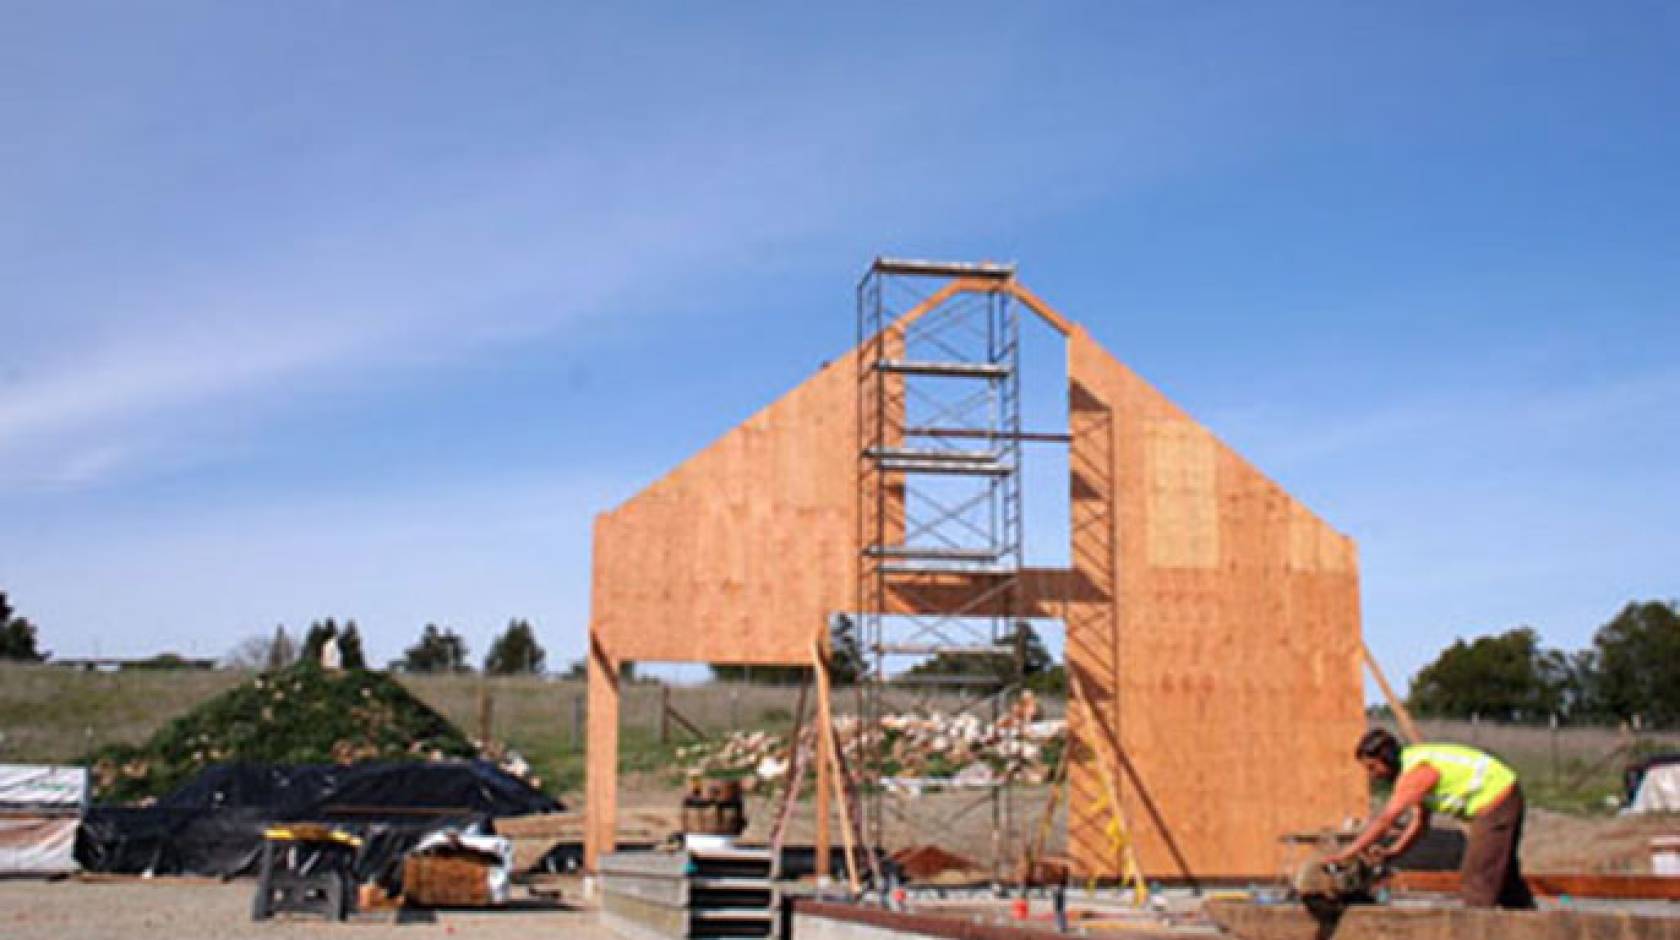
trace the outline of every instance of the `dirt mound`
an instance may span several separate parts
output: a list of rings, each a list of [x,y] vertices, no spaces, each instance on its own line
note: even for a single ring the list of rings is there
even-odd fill
[[[474,748],[460,730],[384,673],[356,670],[328,673],[308,663],[277,673],[259,675],[176,718],[140,746],[116,745],[96,753],[92,762],[96,798],[114,801],[143,800],[159,796],[209,765],[228,763],[290,764],[348,763],[371,760],[426,760],[474,756]]]

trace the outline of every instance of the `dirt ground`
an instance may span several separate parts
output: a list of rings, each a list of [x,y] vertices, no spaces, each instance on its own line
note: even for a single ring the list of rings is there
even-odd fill
[[[883,843],[890,849],[934,843],[986,866],[994,852],[992,803],[988,790],[924,794],[915,798],[882,796],[885,818]],[[619,817],[622,825],[633,818],[654,825],[661,821],[666,832],[677,827],[681,790],[652,775],[632,775],[621,780]],[[1036,830],[1049,789],[1043,786],[1020,786],[1010,793],[1008,819],[998,821],[1006,830],[1000,844],[1013,847]],[[747,841],[768,842],[778,802],[765,793],[747,793],[744,801],[749,826],[743,837]],[[815,837],[815,814],[808,798],[791,812],[785,839],[792,844],[812,844]],[[1065,834],[1065,808],[1058,816],[1052,843],[1060,841]],[[834,845],[841,845],[840,821],[837,808],[831,818]],[[1015,851],[1005,849],[1006,858],[1015,858]]]
[[[1651,874],[1650,842],[1654,837],[1680,835],[1680,814],[1647,814],[1636,816],[1580,817],[1533,808],[1528,814],[1521,851],[1525,871],[1542,873]]]
[[[1579,816],[1530,807],[1527,815],[1521,854],[1525,871],[1536,873],[1650,874],[1650,840],[1657,836],[1680,835],[1680,813],[1633,816]],[[970,793],[928,794],[915,799],[887,798],[885,841],[888,850],[931,843],[974,860],[985,871],[993,854],[993,822],[989,799]],[[675,828],[679,790],[653,775],[632,775],[624,779],[621,790],[621,821],[633,812],[652,822],[660,819],[667,830]],[[1012,794],[1012,836],[1005,836],[1001,843],[1005,859],[1017,858],[1019,839],[1032,837],[1041,817],[1047,793],[1046,787],[1017,787]],[[775,810],[774,801],[761,794],[747,794],[746,807],[749,823],[745,839],[767,841]],[[814,816],[808,800],[797,806],[788,826],[788,840],[796,845],[814,841]],[[1065,806],[1052,829],[1050,845],[1065,844]],[[836,846],[841,838],[837,815],[832,830]]]
[[[0,880],[0,936],[9,940],[212,940],[270,940],[341,935],[346,938],[482,938],[486,940],[525,940],[534,935],[564,936],[573,940],[615,940],[589,907],[518,901],[514,909],[490,912],[442,911],[414,923],[397,924],[390,913],[360,915],[355,922],[339,925],[308,919],[281,919],[257,924],[248,919],[253,881],[245,879],[225,883],[211,880],[158,878],[99,881]],[[1525,867],[1532,872],[1648,873],[1650,869],[1649,840],[1656,835],[1680,833],[1680,816],[1582,818],[1538,810],[1531,812],[1523,850]],[[577,879],[565,879],[561,897],[573,902],[580,897]],[[962,829],[977,832],[989,826],[985,820],[963,821]],[[943,841],[965,849],[971,840],[960,837]]]
[[[486,912],[448,911],[436,913],[434,922],[394,924],[390,914],[366,915],[339,925],[312,919],[280,919],[254,924],[248,916],[254,882],[248,879],[226,882],[162,878],[98,883],[76,881],[0,880],[0,936],[10,940],[277,940],[288,938],[343,936],[347,940],[376,940],[388,937],[415,940],[432,937],[526,940],[534,936],[563,936],[573,940],[617,940],[616,936],[598,923],[593,910],[564,907],[529,908]]]

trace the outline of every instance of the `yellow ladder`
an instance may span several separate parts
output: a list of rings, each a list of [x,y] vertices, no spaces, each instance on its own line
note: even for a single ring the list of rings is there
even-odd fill
[[[1107,742],[1095,713],[1084,694],[1082,685],[1076,673],[1071,668],[1068,672],[1070,705],[1079,710],[1081,721],[1090,731],[1088,736],[1094,744],[1095,763],[1102,786],[1098,803],[1099,809],[1108,811],[1110,818],[1104,829],[1111,851],[1122,860],[1122,884],[1133,887],[1137,906],[1147,905],[1149,892],[1136,856],[1134,843],[1111,768],[1119,764],[1117,756],[1107,753]],[[1095,888],[1096,877],[1094,873],[1088,882],[1088,890]],[[1067,747],[1072,747],[1073,743],[1070,724]]]

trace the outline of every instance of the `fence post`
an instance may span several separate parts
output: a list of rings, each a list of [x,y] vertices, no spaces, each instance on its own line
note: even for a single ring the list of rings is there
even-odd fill
[[[660,704],[658,724],[658,738],[660,745],[668,744],[671,705],[670,701],[671,695],[669,686],[662,681],[660,687]]]
[[[1473,712],[1471,716],[1471,738],[1472,744],[1480,745],[1479,713]]]
[[[1561,782],[1561,771],[1559,751],[1559,721],[1557,713],[1553,712],[1550,716],[1549,723],[1550,752],[1554,787]]]
[[[583,747],[583,729],[585,714],[584,694],[580,692],[574,695],[572,700],[571,743],[573,749],[582,751]]]

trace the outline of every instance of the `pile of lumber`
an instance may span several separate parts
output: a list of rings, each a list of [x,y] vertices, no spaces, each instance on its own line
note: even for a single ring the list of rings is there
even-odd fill
[[[854,716],[838,715],[833,724],[851,766],[860,766],[865,746],[876,748],[885,785],[899,793],[912,796],[927,791],[990,786],[1005,778],[1017,783],[1032,784],[1047,781],[1067,740],[1064,720],[1037,720],[1033,702],[1025,697],[1011,713],[994,722],[972,714],[909,713],[883,716],[871,735]],[[678,763],[690,775],[740,778],[745,790],[783,782],[790,769],[787,737],[760,731],[737,731],[716,740],[699,742],[677,750]],[[809,725],[800,737],[801,761],[814,760],[815,732]]]

